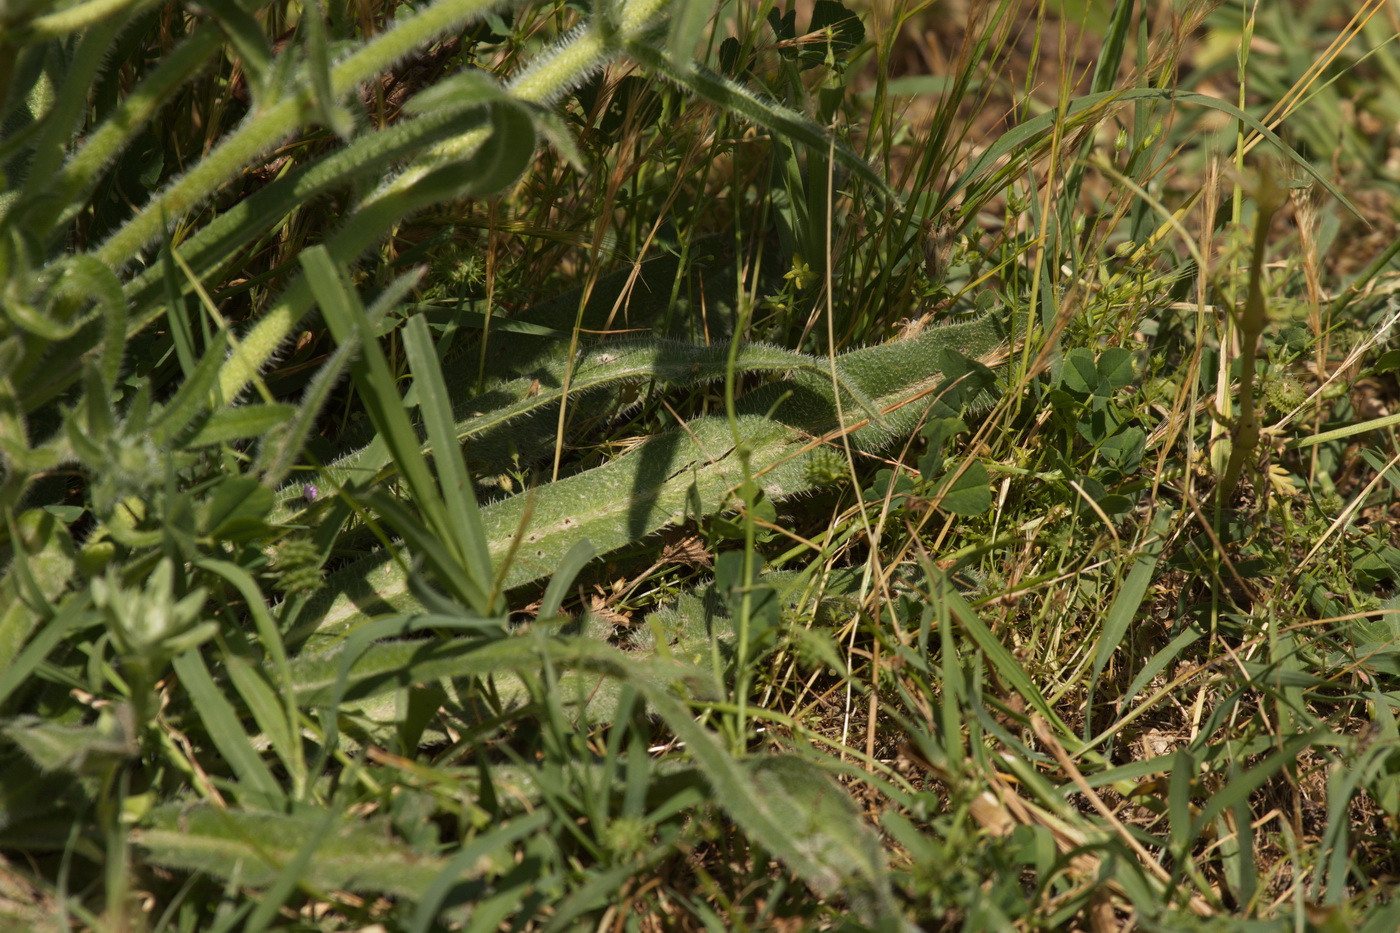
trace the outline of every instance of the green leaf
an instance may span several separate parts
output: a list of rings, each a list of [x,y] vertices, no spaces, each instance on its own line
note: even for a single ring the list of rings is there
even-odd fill
[[[568,587],[584,566],[596,556],[595,549],[589,540],[585,538],[576,543],[565,556],[559,567],[552,576],[543,596],[538,618],[547,619],[558,615],[562,604],[567,595]]]
[[[965,517],[980,515],[990,509],[992,502],[989,473],[980,461],[973,460],[958,474],[951,476],[939,486],[933,497],[941,509],[952,514]]]
[[[1371,367],[1372,372],[1382,374],[1400,371],[1400,349],[1391,349],[1382,353]]]
[[[513,100],[508,103],[491,104],[489,111],[491,136],[468,157],[434,168],[412,186],[414,197],[428,202],[487,196],[499,193],[511,186],[527,169],[533,158],[537,142],[534,124],[527,109]]]
[[[995,387],[996,377],[986,365],[970,357],[955,346],[944,346],[936,349],[933,356],[938,371],[946,381],[937,394],[939,404],[944,408],[952,410],[951,414],[959,414],[976,403],[978,398]]]
[[[775,133],[823,154],[833,149],[838,160],[857,174],[876,191],[890,200],[897,201],[899,197],[880,175],[863,159],[845,144],[834,140],[820,127],[799,113],[773,101],[759,98],[747,89],[699,64],[683,72],[675,67],[663,54],[640,42],[629,42],[626,48],[630,55],[680,86],[728,111],[733,112]]]
[[[223,540],[231,540],[253,528],[261,529],[265,518],[273,507],[273,492],[251,477],[233,476],[218,483],[212,496],[202,510],[201,526],[204,534]]]
[[[469,475],[463,462],[457,442],[452,408],[439,361],[425,322],[421,317],[413,317],[404,329],[404,345],[414,374],[419,406],[426,424],[446,509],[443,514],[426,516],[443,539],[452,545],[459,569],[472,583],[471,592],[479,595],[471,607],[478,615],[489,616],[496,611],[491,554]]]
[[[27,610],[21,601],[15,600],[0,615],[0,636],[5,636],[3,647],[9,650],[0,653],[0,709],[23,686],[28,683],[36,670],[54,650],[72,638],[75,629],[96,622],[85,592],[69,596],[62,602],[56,614],[45,620],[29,642],[17,653],[11,653],[25,636],[24,632],[12,632],[12,622],[22,619]]]
[[[1083,348],[1074,348],[1067,352],[1063,360],[1060,378],[1062,385],[1071,392],[1082,395],[1093,395],[1098,388],[1100,380],[1099,372],[1092,352]]]
[[[156,414],[150,425],[152,440],[159,446],[165,446],[171,443],[176,436],[186,430],[210,404],[211,391],[216,383],[219,371],[224,361],[228,334],[222,330],[217,332],[207,347],[195,371],[183,382],[173,398]]]
[[[829,57],[835,60],[841,59],[864,40],[866,31],[859,17],[838,0],[818,0],[813,7],[808,29],[808,34],[828,28],[831,38],[821,47],[803,49],[803,57],[813,65],[819,65]]]
[[[1145,598],[1165,542],[1165,537],[1173,516],[1172,509],[1162,508],[1155,515],[1145,543],[1115,597],[1103,622],[1103,628],[1097,643],[1090,679],[1090,706],[1092,706],[1092,692],[1110,657],[1123,643],[1129,628]],[[1086,729],[1091,717],[1086,716]]]
[[[1132,426],[1124,429],[1104,440],[1099,446],[1098,450],[1101,457],[1114,468],[1126,474],[1137,469],[1145,449],[1146,433],[1140,428]]]
[[[1357,663],[1368,669],[1391,675],[1400,674],[1400,596],[1384,601],[1381,607],[1384,611],[1377,617],[1348,619],[1342,629],[1343,639],[1348,643],[1346,653],[1337,660],[1338,664]]]
[[[1113,347],[1103,351],[1097,362],[1099,377],[1098,381],[1104,395],[1112,391],[1132,384],[1135,377],[1132,352],[1120,347]]]
[[[22,716],[0,725],[0,734],[20,748],[43,771],[64,770],[87,776],[99,776],[122,761],[135,756],[139,752],[134,737],[126,733],[120,717],[107,714],[99,724],[68,726],[48,721],[32,716]]]
[[[276,809],[285,802],[286,796],[244,731],[235,710],[211,676],[198,649],[187,651],[174,659],[174,668],[198,716],[215,746],[232,768],[240,782],[238,794],[242,801]]]
[[[846,792],[812,764],[788,755],[779,760],[761,759],[744,766],[726,751],[713,734],[699,725],[675,698],[652,687],[643,687],[650,703],[685,746],[711,785],[713,798],[744,832],[818,892],[829,894],[849,886],[866,922],[888,913],[882,856]]]
[[[768,11],[767,20],[774,33],[776,39],[781,43],[790,42],[796,38],[796,9],[790,7],[781,13],[775,6]]]
[[[950,438],[967,430],[967,426],[961,418],[930,418],[922,432],[928,443],[927,451],[918,461],[921,476],[927,482],[933,482],[942,472],[946,444]]]
[[[177,869],[202,872],[252,888],[273,885],[291,865],[300,867],[294,879],[315,889],[382,893],[413,899],[427,891],[448,864],[443,858],[424,855],[395,840],[384,821],[375,819],[350,821],[327,808],[300,806],[294,814],[254,812],[183,803],[157,807],[130,836],[151,863]],[[458,881],[490,875],[494,859],[483,857],[470,864],[458,864]],[[303,859],[297,859],[311,839],[319,842]]]
[[[281,403],[270,403],[221,408],[214,411],[199,426],[195,434],[181,445],[185,449],[193,449],[266,435],[290,420],[296,415],[296,407]]]
[[[243,657],[229,656],[224,661],[230,680],[250,713],[289,773],[296,774],[300,766],[300,758],[292,744],[302,740],[292,733],[291,724],[296,716],[289,716],[282,699],[273,690],[260,670]]]
[[[239,58],[255,100],[259,100],[267,90],[266,81],[271,68],[274,55],[272,47],[262,27],[253,16],[234,0],[201,0],[203,6],[211,13],[239,53]]]
[[[745,763],[755,802],[765,809],[788,833],[793,846],[806,854],[817,871],[805,879],[818,893],[829,894],[841,889],[850,892],[851,881],[862,881],[870,885],[879,884],[885,870],[884,857],[878,839],[864,822],[859,808],[848,792],[812,761],[792,754],[759,755]]]

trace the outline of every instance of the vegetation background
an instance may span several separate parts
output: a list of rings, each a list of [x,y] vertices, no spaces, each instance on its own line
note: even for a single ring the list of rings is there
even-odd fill
[[[1395,255],[1400,251],[1400,11],[1388,2],[816,2],[368,0],[11,0],[0,16],[0,927],[115,931],[696,929],[1397,930],[1400,808],[1400,475]]]

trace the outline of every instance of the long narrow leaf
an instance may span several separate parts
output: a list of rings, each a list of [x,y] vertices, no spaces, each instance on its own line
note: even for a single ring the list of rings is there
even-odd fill
[[[207,805],[173,804],[156,809],[131,836],[132,840],[154,864],[206,873],[247,886],[258,887],[275,883],[305,848],[307,839],[315,836],[327,818],[325,809],[302,807],[293,815],[220,809]],[[427,890],[444,869],[446,860],[414,851],[392,839],[384,825],[340,823],[338,814],[304,867],[301,880],[317,889],[379,892],[412,898]],[[462,868],[462,878],[479,877],[488,868],[479,862]]]
[[[1088,95],[1071,101],[1063,116],[1083,119],[1106,118],[1116,104],[1142,100],[1155,100],[1196,105],[1221,111],[1242,122],[1270,142],[1359,219],[1362,215],[1341,190],[1308,161],[1259,120],[1225,101],[1198,93],[1161,88],[1133,88]],[[969,165],[954,183],[943,192],[944,203],[951,202],[959,193],[990,171],[1005,157],[1033,151],[1036,142],[1047,138],[1057,119],[1062,118],[1058,111],[1050,111],[1026,121],[1001,136]]]
[[[368,331],[368,320],[358,298],[347,286],[342,274],[334,265],[325,247],[317,246],[303,252],[301,261],[311,288],[337,341],[349,341],[353,335],[360,342],[361,353],[351,364],[351,372],[375,426],[385,438],[396,463],[404,477],[415,500],[427,514],[442,514],[442,500],[422,452],[417,436],[403,408],[388,361],[373,334]]]
[[[244,801],[267,807],[279,807],[285,798],[279,785],[253,746],[234,709],[212,678],[198,649],[192,649],[174,659],[173,666],[199,715],[210,738],[245,786],[240,793]]]
[[[493,591],[493,569],[490,551],[469,476],[458,446],[450,399],[425,321],[415,315],[404,328],[404,347],[414,374],[419,406],[425,422],[446,507],[445,513],[427,518],[446,540],[451,542],[461,563],[460,568],[474,583],[473,591],[489,594]],[[489,599],[471,607],[479,616],[493,615],[498,609]]]
[[[627,44],[628,54],[687,90],[729,111],[737,113],[754,123],[822,154],[834,149],[837,159],[888,199],[899,200],[899,196],[860,156],[839,140],[835,140],[819,126],[801,114],[774,101],[762,99],[740,85],[717,74],[702,64],[696,63],[683,69],[658,50],[640,41]]]
[[[1091,705],[1094,686],[1112,654],[1120,645],[1145,597],[1165,542],[1163,536],[1170,525],[1173,511],[1165,508],[1157,513],[1148,532],[1148,541],[1136,560],[1114,599],[1104,620],[1096,650],[1089,682],[1089,696]],[[1085,728],[1090,728],[1091,717],[1086,715]]]

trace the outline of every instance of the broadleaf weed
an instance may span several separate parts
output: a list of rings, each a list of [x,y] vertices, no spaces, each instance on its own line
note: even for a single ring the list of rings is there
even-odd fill
[[[1258,9],[1248,4],[904,4],[434,3],[238,0],[198,9],[159,1],[0,10],[0,871],[9,881],[0,920],[99,929],[777,928],[950,929],[1393,927],[1397,651],[1395,220],[1380,193],[1393,181],[1395,52],[1381,3]]]

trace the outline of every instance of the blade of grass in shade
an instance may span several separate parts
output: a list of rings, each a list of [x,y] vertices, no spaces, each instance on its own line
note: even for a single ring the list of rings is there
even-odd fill
[[[1253,823],[1254,817],[1248,800],[1242,799],[1231,808],[1236,836],[1233,842],[1223,841],[1221,850],[1224,875],[1233,884],[1235,901],[1248,905],[1254,902],[1258,884],[1258,863],[1255,848]]]
[[[417,558],[421,558],[432,571],[438,584],[447,589],[479,615],[488,615],[477,611],[476,607],[492,604],[490,579],[483,588],[477,576],[464,571],[462,558],[457,552],[450,536],[452,532],[444,528],[441,512],[421,519],[386,492],[376,491],[360,495],[362,500],[380,514],[403,538],[409,552]]]
[[[354,634],[368,633],[356,644],[334,652],[293,662],[300,704],[333,708],[341,701],[352,701],[380,695],[398,688],[449,677],[501,675],[519,671],[527,673],[538,671],[542,652],[561,668],[613,676],[624,670],[625,655],[608,645],[584,637],[542,642],[543,647],[518,638],[377,640],[402,631],[419,632],[447,630],[463,621],[444,616],[418,616],[406,630],[404,618],[387,620],[399,626],[391,631],[372,623]],[[685,664],[653,658],[647,660],[647,677],[656,682],[669,682],[695,676],[696,669]]]
[[[1072,753],[1078,752],[1080,745],[1020,664],[949,582],[944,574],[933,566],[925,553],[920,552],[919,559],[927,580],[937,589],[932,599],[946,604],[953,618],[982,650],[999,677],[1024,697],[1031,706],[1045,717]]]
[[[343,374],[358,345],[356,336],[335,348],[309,381],[296,408],[295,414],[281,431],[268,439],[259,450],[258,467],[266,484],[275,486],[285,480],[303,450],[335,386]]]
[[[312,772],[318,775],[336,746],[338,712],[342,701],[454,676],[491,673],[509,666],[490,656],[491,650],[519,649],[518,640],[490,637],[504,634],[504,621],[430,616],[393,617],[366,624],[352,633],[338,653],[301,659],[293,664],[293,678],[300,705],[325,707],[324,725],[326,736]],[[486,638],[396,642],[387,641],[395,636],[408,636],[425,631],[475,632]],[[535,654],[516,650],[516,655]]]
[[[753,840],[779,859],[797,875],[820,886],[831,879],[830,871],[806,851],[798,840],[756,800],[753,786],[743,767],[722,745],[716,736],[695,721],[690,711],[671,695],[647,689],[648,700],[698,765],[713,789],[713,798]]]
[[[209,405],[210,393],[216,382],[227,342],[227,332],[220,330],[208,345],[195,371],[183,383],[175,395],[158,413],[149,428],[152,439],[157,445],[167,445],[193,422],[197,415]]]
[[[1326,857],[1319,857],[1314,867],[1311,895],[1325,903],[1337,903],[1345,898],[1350,877],[1348,865],[1352,856],[1349,837],[1353,829],[1351,810],[1359,791],[1373,772],[1383,769],[1395,750],[1393,745],[1374,743],[1361,755],[1337,759],[1329,770],[1327,781],[1327,820],[1320,837],[1320,851]]]
[[[164,287],[167,307],[166,317],[177,359],[186,378],[196,372],[199,355],[196,350],[186,305],[183,299],[180,278],[172,255],[173,245],[168,236],[160,255],[161,280]],[[124,328],[120,339],[125,340]]]
[[[394,375],[378,342],[368,328],[368,319],[358,298],[349,288],[324,247],[319,245],[305,251],[300,258],[308,281],[334,338],[341,343],[357,338],[362,350],[350,365],[351,375],[376,428],[387,441],[393,457],[415,500],[427,515],[442,514],[441,498],[395,385]]]
[[[243,405],[213,410],[191,437],[182,443],[182,447],[190,449],[252,438],[265,436],[293,419],[296,414],[295,406],[280,403]]]
[[[40,134],[34,145],[30,171],[19,194],[21,201],[34,202],[36,191],[47,187],[51,167],[62,163],[72,134],[89,106],[90,92],[109,57],[117,57],[112,45],[134,15],[130,9],[121,13],[122,20],[105,29],[89,30],[65,50],[62,68],[62,80],[58,81],[52,103],[39,119]],[[49,220],[56,212],[49,201],[47,211],[30,211],[41,216],[23,224],[37,237],[50,234]],[[9,55],[15,55],[15,47],[7,44]]]
[[[1400,898],[1396,898],[1387,904],[1373,908],[1359,928],[1358,933],[1387,933],[1400,928]]]
[[[1189,628],[1179,634],[1165,647],[1152,656],[1140,670],[1120,700],[1114,716],[1123,717],[1129,704],[1138,699],[1145,688],[1156,676],[1183,653],[1185,649],[1200,639],[1203,633],[1199,629]],[[1087,742],[1082,750],[1088,750],[1107,740],[1125,725],[1145,713],[1154,706],[1159,699],[1170,691],[1172,685],[1168,685],[1136,705],[1132,712],[1124,718],[1118,718],[1111,726]]]
[[[259,452],[259,467],[263,473],[264,482],[271,486],[281,483],[291,471],[332,392],[359,345],[359,332],[354,332],[345,343],[339,344],[309,382],[292,421],[287,428],[268,440]],[[368,333],[378,333],[383,319],[421,280],[422,269],[414,269],[389,282],[366,311]]]
[[[1291,764],[1296,764],[1300,753],[1314,743],[1318,737],[1318,732],[1310,731],[1301,734],[1290,736],[1280,745],[1276,742],[1277,751],[1259,763],[1236,775],[1210,796],[1190,824],[1190,839],[1195,840],[1228,808],[1232,808],[1240,801],[1248,797]]]
[[[229,679],[259,728],[267,738],[273,751],[282,762],[285,769],[300,782],[305,776],[298,773],[301,765],[296,752],[301,740],[291,727],[296,713],[289,717],[288,710],[257,668],[247,659],[236,656],[227,656],[224,661]]]
[[[1065,129],[1082,122],[1105,118],[1115,104],[1143,100],[1158,100],[1183,104],[1193,104],[1220,111],[1244,123],[1277,147],[1282,154],[1299,167],[1354,215],[1362,217],[1357,208],[1336,185],[1255,117],[1222,100],[1197,93],[1154,88],[1135,88],[1086,96],[1070,101],[1063,116],[1080,118]],[[1048,142],[1056,120],[1061,118],[1059,111],[1050,111],[1026,121],[1000,137],[979,156],[944,193],[943,202],[948,203],[965,189],[969,189],[968,201],[977,205],[988,193],[973,183],[988,177],[994,180],[1008,171],[999,164],[1001,159],[1014,153],[1016,158],[1028,158],[1035,152],[1037,143]],[[1002,186],[996,184],[992,190],[999,191]]]
[[[563,602],[566,597],[569,585],[586,564],[596,556],[596,552],[589,539],[583,539],[575,544],[565,556],[558,569],[551,578],[543,597],[538,617],[543,620],[558,615]]]
[[[419,315],[410,319],[403,332],[404,346],[414,377],[418,404],[424,421],[447,511],[439,526],[454,546],[461,570],[473,583],[472,591],[492,595],[471,606],[473,610],[484,617],[495,613],[499,600],[494,594],[493,571],[489,546],[469,476],[457,442],[452,405],[426,322]]]
[[[1196,780],[1200,772],[1198,758],[1193,750],[1183,748],[1174,753],[1168,779],[1167,802],[1169,852],[1177,856],[1176,873],[1194,882],[1201,876],[1195,861],[1190,847],[1198,837],[1198,831],[1192,824],[1192,798],[1197,788]]]
[[[1376,473],[1384,477],[1396,492],[1400,492],[1400,471],[1395,460],[1387,462],[1378,450],[1368,448],[1361,451],[1363,457]]]
[[[247,804],[277,809],[286,802],[280,787],[244,731],[235,711],[211,676],[199,651],[195,649],[186,652],[173,660],[174,669],[215,746],[232,768],[243,786],[238,789],[239,800]]]
[[[550,922],[541,928],[541,933],[550,933],[570,929],[578,929],[577,922],[583,914],[605,908],[616,900],[617,892],[623,888],[630,877],[636,874],[639,865],[629,862],[595,874],[585,882],[574,887],[570,894],[561,900],[555,907],[556,913],[550,918]]]
[[[331,60],[328,50],[324,3],[319,0],[304,0],[299,25],[305,26],[306,38],[304,49],[307,53],[305,66],[309,71],[315,99],[315,107],[320,121],[343,140],[349,140],[354,130],[354,121],[350,113],[340,102],[332,87]]]
[[[414,157],[420,150],[480,124],[480,110],[470,101],[455,109],[444,109],[373,132],[366,132],[351,143],[268,184],[227,209],[179,245],[179,255],[196,275],[210,274],[252,240],[266,232],[298,206],[314,202],[338,188],[364,178],[382,176],[388,164]],[[134,276],[124,289],[134,308],[154,307],[156,268]],[[139,317],[131,324],[135,329],[145,325],[148,321]]]
[[[1137,0],[1117,0],[1111,13],[1107,29],[1103,37],[1089,93],[1102,93],[1110,91],[1117,81],[1134,8],[1138,6]],[[1094,140],[1088,137],[1081,146],[1079,158],[1073,162],[1061,199],[1063,205],[1073,205],[1077,203],[1086,167],[1086,159],[1094,144]]]
[[[1104,620],[1098,641],[1087,687],[1085,710],[1085,741],[1089,739],[1092,726],[1093,697],[1099,677],[1110,658],[1123,641],[1145,597],[1165,542],[1164,538],[1174,512],[1164,507],[1155,515],[1144,546],[1115,597]]]
[[[446,864],[444,868],[422,892],[408,927],[409,933],[430,933],[434,928],[443,902],[454,887],[460,884],[463,878],[476,871],[484,860],[507,850],[518,842],[546,830],[553,815],[550,811],[542,809],[533,813],[518,817],[506,824],[486,833],[459,849]]]
[[[959,779],[968,765],[968,759],[963,721],[968,695],[967,677],[955,635],[956,628],[948,604],[939,601],[926,617],[930,621],[936,616],[940,663],[939,680],[941,688],[936,698],[940,727],[937,731],[942,741],[935,741],[932,729],[919,729],[920,738],[927,736],[925,753],[929,760],[943,765],[952,779]],[[941,757],[933,757],[936,749]]]
[[[164,52],[158,64],[147,73],[119,100],[101,123],[70,144],[71,154],[61,168],[44,173],[44,187],[34,192],[36,202],[43,200],[64,207],[41,218],[50,230],[67,225],[81,209],[97,175],[115,160],[123,147],[149,124],[151,116],[218,52],[224,33],[217,23],[209,22],[200,26],[178,44]],[[13,146],[22,139],[22,134],[12,134],[0,146],[0,162],[10,162]]]
[[[259,645],[266,653],[271,663],[271,668],[281,682],[284,689],[291,689],[291,674],[288,659],[277,624],[269,613],[261,591],[251,575],[238,565],[229,562],[205,559],[196,562],[196,566],[203,570],[215,574],[236,588],[245,600],[245,609],[252,618],[259,637]]]
[[[260,103],[267,104],[262,98],[267,91],[267,77],[273,66],[275,53],[261,23],[236,0],[206,0],[208,14],[216,21],[237,51],[241,65],[254,98]]]
[[[722,108],[819,153],[833,150],[837,159],[888,199],[899,200],[898,196],[883,178],[878,175],[865,160],[843,143],[832,139],[822,128],[801,113],[771,101],[762,99],[749,90],[697,63],[683,70],[656,49],[640,42],[629,42],[626,47],[628,54],[681,87]]]
[[[125,263],[155,237],[168,221],[203,202],[250,163],[291,135],[303,124],[306,110],[301,94],[287,96],[261,109],[256,120],[245,121],[201,159],[145,203],[139,211],[95,250],[99,258],[110,263]],[[338,60],[332,72],[332,93],[346,94],[420,47],[483,15],[492,4],[481,0],[465,2],[438,3],[393,21],[389,28],[358,45]]]
[[[335,349],[309,382],[290,425],[260,451],[259,462],[267,484],[276,485],[286,478],[310,435],[335,386],[346,369],[360,342],[358,330]],[[368,333],[377,333],[384,316],[421,281],[421,270],[413,270],[393,280],[371,304],[366,313]]]

